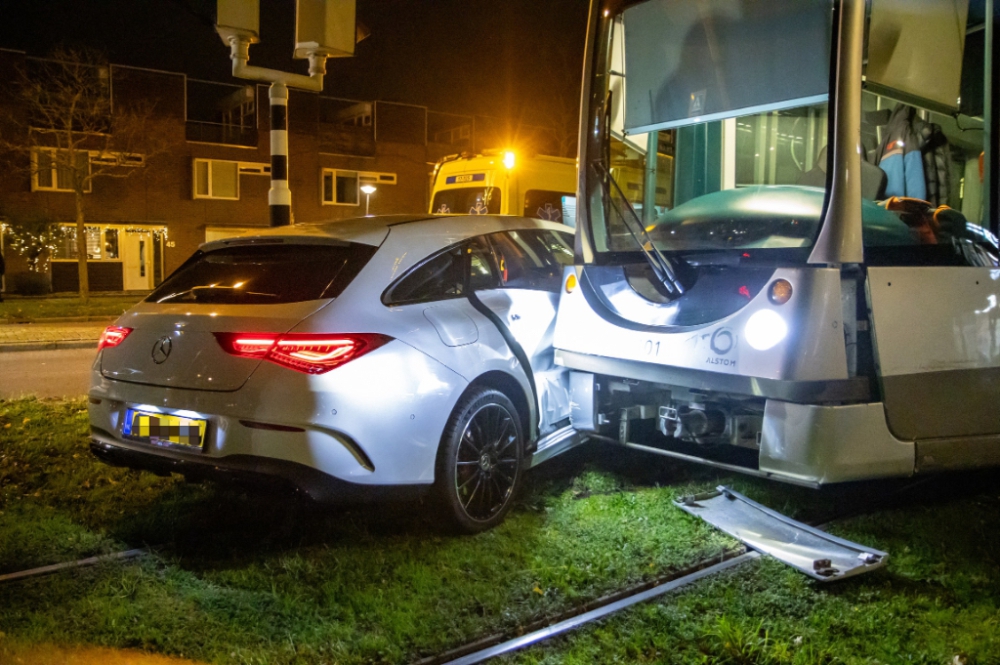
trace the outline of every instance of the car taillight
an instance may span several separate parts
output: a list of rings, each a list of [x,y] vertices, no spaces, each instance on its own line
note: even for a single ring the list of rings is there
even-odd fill
[[[104,348],[113,347],[117,346],[123,342],[127,336],[131,333],[133,329],[127,327],[109,326],[103,332],[99,340],[98,351]]]
[[[316,334],[287,334],[283,335],[244,333],[214,333],[217,339],[224,350],[232,355],[263,359],[294,370],[310,374],[324,373],[361,356],[389,342],[392,338],[384,335],[372,333]]]

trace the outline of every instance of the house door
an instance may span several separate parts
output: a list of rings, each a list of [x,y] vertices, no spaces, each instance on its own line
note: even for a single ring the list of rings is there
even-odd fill
[[[124,273],[123,278],[124,290],[151,290],[153,285],[152,246],[152,232],[125,232],[122,255]]]

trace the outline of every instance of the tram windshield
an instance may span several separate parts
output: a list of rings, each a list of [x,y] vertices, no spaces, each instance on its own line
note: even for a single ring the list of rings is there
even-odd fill
[[[847,128],[850,112],[838,120],[831,111],[834,50],[833,21],[839,3],[832,0],[644,0],[618,3],[622,10],[605,12],[592,66],[589,126],[598,128],[586,146],[588,234],[599,263],[630,263],[641,250],[662,282],[674,282],[673,254],[689,265],[730,261],[732,252],[750,261],[806,262],[818,235],[828,201],[832,157],[828,148],[837,122]],[[860,121],[861,141],[860,185],[862,234],[867,261],[876,264],[997,264],[1000,259],[996,239],[984,226],[983,42],[983,0],[868,0],[866,15]]]
[[[597,251],[626,252],[649,240],[662,252],[761,248],[809,248],[815,241],[825,202],[832,11],[831,0],[648,0],[627,6],[610,24],[604,64],[608,93],[603,110],[610,131],[605,131],[605,158],[594,181],[602,184],[605,203],[604,215],[592,215],[594,241]]]

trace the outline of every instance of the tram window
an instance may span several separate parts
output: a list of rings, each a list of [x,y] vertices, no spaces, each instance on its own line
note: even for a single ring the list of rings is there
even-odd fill
[[[636,252],[642,241],[634,228],[639,221],[660,251],[686,253],[721,250],[776,250],[789,259],[806,261],[819,229],[830,184],[827,143],[832,115],[828,107],[831,29],[829,0],[714,1],[693,4],[685,0],[648,0],[629,3],[612,22],[605,63],[610,108],[594,109],[610,118],[608,178],[598,178],[604,213],[589,216],[597,252]],[[982,88],[982,69],[969,66],[982,27],[966,24],[968,2],[934,3],[933,13],[916,12],[903,0],[870,0],[866,70],[862,100],[862,221],[866,260],[897,265],[996,265],[999,252],[995,238],[982,226],[984,193],[980,162],[984,147],[981,112],[974,93]],[[909,202],[886,203],[893,198],[926,200],[930,217],[917,213]],[[959,25],[959,32],[942,30],[943,25]]]
[[[824,104],[743,117],[735,119],[736,163],[735,182],[736,186],[786,184],[791,185],[802,184],[803,174],[813,172],[816,176],[808,185],[824,187],[826,179],[826,154],[825,147],[828,131],[828,107]]]
[[[832,13],[829,0],[782,0],[721,2],[717,0],[693,3],[688,0],[646,0],[623,11],[626,127],[637,131],[694,125],[702,118],[741,116],[751,109],[803,106],[797,100],[826,96],[829,83],[829,61]]]
[[[805,249],[811,246],[821,217],[827,183],[825,142],[828,134],[828,104],[822,103],[770,111],[678,128],[671,131],[674,136],[670,165],[672,174],[671,207],[658,208],[651,219],[643,215],[653,241],[663,250],[693,251],[752,248],[759,249]]]
[[[797,250],[804,261],[816,235],[825,200],[826,177],[810,188],[798,187],[800,176],[814,167],[826,140],[831,30],[830,0],[781,0],[690,3],[686,0],[649,0],[629,4],[614,21],[608,57],[611,132],[608,170],[615,185],[605,184],[605,214],[593,219],[598,251],[637,252],[635,221],[641,223],[658,249],[665,252],[757,249]]]
[[[941,4],[934,12],[945,12],[952,23],[965,29],[957,33],[939,30],[943,17],[932,12],[909,13],[900,19],[898,3],[874,0],[869,31],[866,89],[862,96],[862,142],[866,159],[886,174],[886,187],[877,212],[866,202],[862,212],[866,262],[875,265],[954,265],[997,266],[999,253],[996,239],[983,224],[984,185],[981,168],[984,140],[981,100],[959,100],[959,93],[983,89],[983,70],[961,56],[966,32],[978,34],[979,26],[966,25],[965,3]],[[887,47],[915,42],[923,46],[918,50]],[[982,59],[982,46],[970,35],[973,47]],[[900,63],[899,52],[910,53]]]
[[[611,155],[610,170],[616,183],[626,196],[631,205],[646,219],[653,219],[674,206],[674,144],[676,131],[663,131],[644,134],[627,136],[623,140],[612,136],[610,149]],[[655,178],[655,188],[651,202],[651,209],[645,212],[645,205],[650,202],[649,194],[646,190],[647,182],[646,178],[648,157],[651,141],[655,143],[657,155],[653,174]]]

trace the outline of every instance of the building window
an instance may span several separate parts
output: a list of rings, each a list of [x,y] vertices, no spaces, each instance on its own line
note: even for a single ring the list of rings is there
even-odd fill
[[[32,191],[47,191],[74,192],[74,176],[84,178],[90,175],[90,160],[88,152],[37,148],[32,151]],[[87,179],[84,191],[91,192],[91,186]]]
[[[323,196],[322,203],[326,205],[348,205],[355,206],[359,204],[359,175],[356,171],[324,170],[322,174],[323,178],[322,192]]]
[[[254,86],[244,86],[227,97],[219,104],[225,107],[222,112],[222,124],[230,126],[235,126],[246,129],[256,128],[256,102]]]
[[[194,180],[193,199],[214,199],[239,200],[239,162],[215,160],[194,159]]]
[[[271,168],[269,164],[262,163],[240,162],[239,165],[239,175],[270,175],[271,171]]]
[[[54,250],[53,260],[76,260],[78,256],[77,232],[75,226],[63,226],[65,234]],[[86,244],[88,260],[102,260],[102,228],[86,226]],[[117,258],[117,236],[115,242],[115,258]],[[105,258],[113,258],[109,256]]]
[[[361,185],[369,184],[378,186],[379,185],[393,185],[397,184],[397,177],[395,173],[361,172],[359,172],[358,177]]]
[[[439,143],[454,144],[471,138],[471,126],[467,124],[460,126],[438,131],[434,135],[434,142]]]
[[[327,205],[358,205],[360,201],[359,189],[363,185],[397,185],[397,177],[396,173],[361,172],[330,169],[322,169],[322,204]]]

